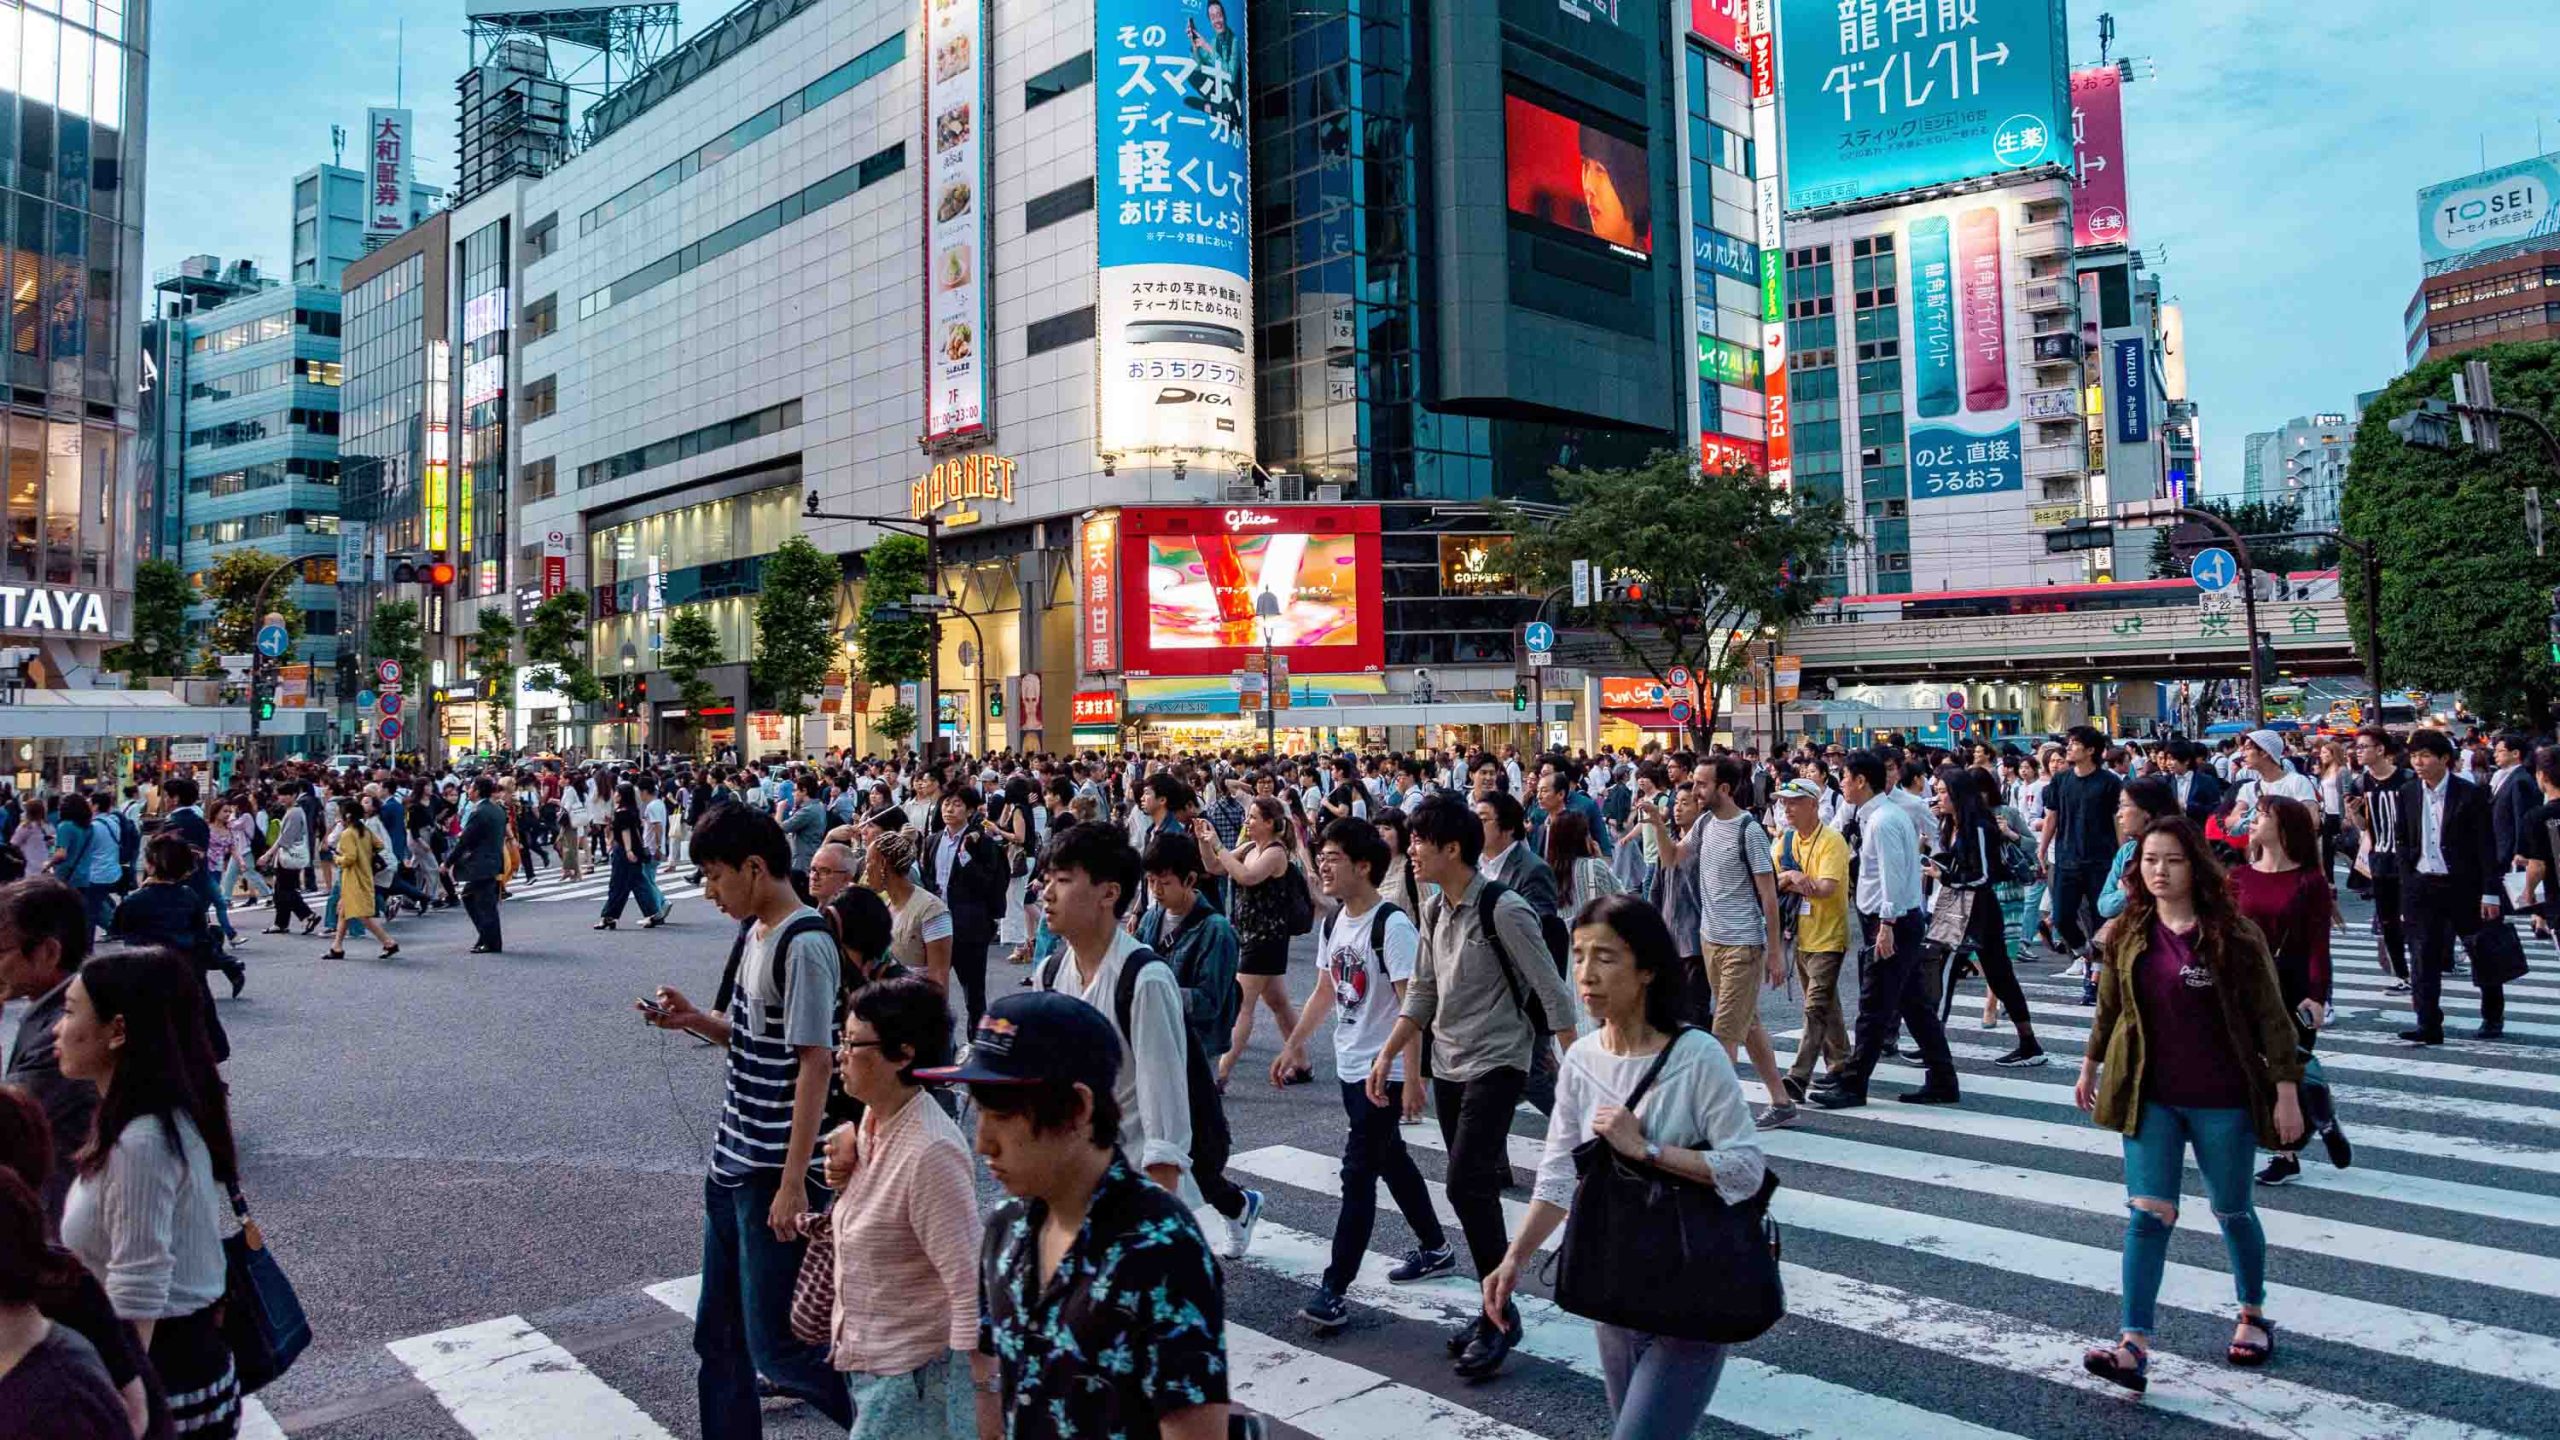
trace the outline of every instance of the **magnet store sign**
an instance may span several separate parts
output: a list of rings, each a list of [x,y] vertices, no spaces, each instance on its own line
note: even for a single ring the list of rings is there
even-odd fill
[[[960,507],[944,518],[947,525],[975,524],[979,514],[965,508],[968,502],[984,500],[1010,504],[1015,500],[1016,460],[983,452],[951,457],[934,465],[910,486],[910,513],[913,518],[922,519],[950,505]]]

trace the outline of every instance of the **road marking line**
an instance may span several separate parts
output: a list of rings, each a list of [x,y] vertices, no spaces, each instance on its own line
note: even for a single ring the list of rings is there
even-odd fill
[[[2334,1013],[2337,1023],[2321,1030],[2322,1040],[2396,1048],[2402,1045],[2395,1032],[2415,1022],[2404,996],[2361,995],[2341,989],[2337,997],[2346,1003]],[[2550,1046],[2472,1040],[2456,1036],[2441,1047],[2443,1053],[2475,1055],[2490,1058],[2547,1062],[2560,1060],[2560,1050]],[[2026,994],[2067,1001],[2076,1000],[2078,986],[2029,981],[2021,984]],[[2505,1023],[2508,1032],[2521,1037],[2560,1038],[2560,1024],[2543,1024],[2509,1019]],[[2477,1013],[2477,1003],[2447,1000],[2448,1015],[2457,1015],[2466,1010]],[[2378,1031],[2343,1028],[2357,1022],[2386,1027]],[[1966,1008],[1966,999],[1959,997],[1958,1010]]]
[[[555,1440],[572,1434],[583,1440],[673,1440],[671,1433],[522,1317],[511,1316],[388,1343],[387,1348],[432,1393],[448,1414],[477,1440]]]
[[[2332,1072],[2370,1073],[2398,1079],[2421,1079],[2439,1082],[2526,1091],[2549,1095],[2560,1094],[2560,1073],[2456,1064],[2419,1058],[2427,1048],[2394,1043],[2388,1056],[2322,1050],[2320,1056],[2324,1070]],[[2091,1032],[2086,1028],[2047,1024],[2039,1020],[2036,1027],[2040,1040],[2063,1039],[2084,1047]],[[2534,1058],[2560,1058],[2537,1052]]]
[[[243,1397],[238,1440],[285,1440],[285,1432],[262,1403],[253,1397]]]
[[[1364,1368],[1301,1348],[1230,1320],[1225,1329],[1230,1392],[1240,1405],[1323,1440],[1540,1440],[1530,1432]]]

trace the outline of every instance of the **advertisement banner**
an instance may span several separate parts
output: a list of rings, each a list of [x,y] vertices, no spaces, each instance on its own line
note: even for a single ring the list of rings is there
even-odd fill
[[[1786,357],[1779,122],[1776,103],[1775,0],[1748,0],[1744,39],[1751,80],[1751,121],[1756,163],[1755,193],[1762,331],[1762,379],[1765,441],[1761,458],[1770,483],[1783,490],[1792,484],[1792,440]]]
[[[541,587],[542,598],[546,600],[565,592],[567,588],[567,566],[570,542],[568,532],[563,528],[553,527],[546,530],[543,543],[542,558]]]
[[[412,149],[413,115],[409,109],[371,108],[367,112],[367,192],[365,233],[368,237],[396,235],[409,228],[409,197],[413,167]]]
[[[2005,3],[1873,3],[1863,0],[1779,0],[1779,68],[1784,110],[1787,209],[1797,211],[1874,199],[1928,187],[2070,161],[2063,0],[2009,0]]]
[[[2560,154],[2551,154],[2473,174],[2417,191],[2417,213],[2422,256],[2432,274],[2476,251],[2560,232],[2560,175]]]
[[[2082,248],[2097,246],[2131,246],[2134,242],[2128,219],[2121,74],[2112,64],[2072,71],[2069,77],[2075,169],[2073,192],[2075,245]]]
[[[1108,673],[1118,669],[1116,564],[1118,551],[1119,521],[1116,514],[1101,514],[1085,520],[1080,543],[1078,591],[1083,643],[1082,669],[1088,673]]]
[[[1122,667],[1130,675],[1172,676],[1222,674],[1262,662],[1265,641],[1300,672],[1330,674],[1372,673],[1383,668],[1384,629],[1378,509],[1350,504],[1255,508],[1145,507],[1122,510],[1119,573]],[[1266,593],[1277,614],[1263,614]]]
[[[1721,275],[1748,284],[1756,284],[1759,278],[1757,250],[1751,241],[1729,235],[1705,225],[1693,225],[1693,264],[1701,274]]]
[[[1641,261],[1652,251],[1649,164],[1642,139],[1570,117],[1514,94],[1505,96],[1507,205],[1512,214],[1601,243],[1614,253]]]
[[[1702,380],[1712,383],[1758,388],[1763,378],[1763,357],[1757,351],[1702,332],[1697,335],[1698,372]]]
[[[1768,448],[1764,442],[1749,439],[1708,433],[1700,436],[1700,455],[1702,468],[1709,473],[1721,473],[1738,467],[1757,472],[1766,471],[1768,463]]]
[[[1909,257],[1903,341],[1913,380],[1906,397],[1911,501],[1915,502],[2021,490],[2024,482],[2017,366],[2027,357],[2008,337],[2006,294],[2017,259],[2005,241],[2016,223],[2016,205],[1999,193],[1908,207],[1892,212],[1885,228],[1900,234],[1895,253]]]
[[[2150,438],[2149,389],[2144,340],[2138,338],[2111,341],[2109,378],[2116,391],[2115,412],[2116,416],[2115,439],[2124,444],[2146,443]]]
[[[1121,718],[1121,706],[1119,694],[1111,691],[1081,691],[1074,694],[1072,701],[1072,723],[1074,727],[1118,726]]]
[[[1743,36],[1747,7],[1743,0],[1689,0],[1691,32],[1729,54],[1740,57],[1745,53]]]
[[[929,159],[923,191],[925,248],[925,439],[929,444],[986,429],[991,341],[986,270],[989,254],[986,214],[988,126],[985,0],[925,0],[925,152]]]
[[[1097,326],[1098,450],[1105,455],[1174,454],[1254,458],[1253,344],[1243,5],[1223,0],[1096,0],[1098,170],[1097,181],[1098,293]]]
[[[1016,687],[1018,710],[1018,727],[1024,734],[1045,732],[1043,682],[1038,672],[1025,672],[1018,679]]]

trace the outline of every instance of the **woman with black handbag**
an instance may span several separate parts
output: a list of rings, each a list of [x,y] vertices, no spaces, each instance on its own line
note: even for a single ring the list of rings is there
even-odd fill
[[[1559,1226],[1567,1226],[1557,1304],[1593,1317],[1615,1440],[1682,1440],[1694,1434],[1713,1396],[1725,1359],[1726,1344],[1626,1327],[1598,1314],[1624,1297],[1595,1291],[1658,1286],[1658,1274],[1604,1265],[1587,1290],[1575,1271],[1581,1221],[1567,1221],[1610,1165],[1633,1167],[1713,1192],[1724,1210],[1765,1212],[1768,1175],[1753,1120],[1732,1062],[1711,1036],[1686,1037],[1678,1020],[1683,972],[1667,925],[1653,906],[1632,896],[1596,900],[1579,914],[1572,939],[1578,1001],[1599,1023],[1565,1054],[1530,1211],[1500,1264],[1483,1282],[1484,1314],[1501,1324],[1522,1271]],[[1720,1297],[1690,1286],[1704,1307],[1720,1306],[1736,1295],[1772,1293],[1750,1285],[1730,1285]],[[1738,1331],[1758,1332],[1778,1316],[1745,1317]],[[1713,1329],[1735,1317],[1699,1315],[1700,1329]],[[1774,1287],[1776,1266],[1772,1255],[1765,1279]]]

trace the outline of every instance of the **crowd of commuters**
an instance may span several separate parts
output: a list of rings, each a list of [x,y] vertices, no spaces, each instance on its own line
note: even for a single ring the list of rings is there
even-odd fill
[[[2442,984],[2468,954],[2488,1036],[2499,1028],[2496,926],[2552,911],[2560,755],[2511,735],[2475,752],[2432,730],[2309,748],[2268,730],[2223,745],[2123,746],[2086,726],[2039,748],[1803,747],[1791,753],[1449,753],[1294,760],[1252,755],[696,764],[678,760],[340,774],[281,763],[206,797],[195,775],[0,797],[16,881],[0,887],[0,992],[24,1001],[0,1108],[0,1397],[41,1396],[73,1434],[231,1434],[240,1394],[215,1323],[241,1171],[218,1067],[227,1053],[209,977],[249,978],[234,913],[271,896],[274,935],[365,928],[392,960],[399,914],[459,907],[480,953],[504,949],[503,902],[543,870],[608,876],[596,927],[670,922],[661,870],[683,869],[721,918],[728,962],[715,996],[655,988],[640,1015],[724,1050],[719,1119],[707,1158],[697,1333],[703,1435],[757,1436],[766,1390],[798,1397],[856,1436],[1228,1435],[1231,1420],[1220,1262],[1249,1255],[1265,1197],[1230,1180],[1226,1095],[1240,1073],[1286,1091],[1331,1070],[1344,1121],[1339,1212],[1304,1320],[1342,1328],[1385,1187],[1415,1241],[1385,1278],[1406,1285],[1465,1271],[1482,1300],[1447,1348],[1457,1374],[1490,1378],[1522,1340],[1522,1274],[1575,1208],[1577,1147],[1593,1142],[1736,1204],[1762,1189],[1761,1132],[1869,1101],[1888,1057],[1921,1067],[1897,1103],[1962,1102],[1948,1026],[1963,982],[1982,980],[1983,1025],[2014,1032],[2000,1066],[2048,1064],[2019,967],[2050,950],[2093,1013],[2075,1098],[2123,1139],[2127,1207],[2121,1323],[2087,1368],[2142,1389],[2184,1154],[2194,1152],[2229,1253],[2238,1315],[2226,1360],[2263,1366],[2277,1348],[2252,1185],[2293,1179],[2314,1134],[2338,1167],[2353,1155],[2318,1067],[2340,881],[2374,897],[2385,958],[2411,998],[2413,1045],[2443,1040]],[[1714,1398],[1724,1347],[1600,1325],[1600,1362],[1619,1440],[1692,1433]],[[1546,1143],[1515,1230],[1511,1126],[1524,1103],[1546,1116]],[[1428,1118],[1445,1148],[1446,1227],[1403,1129]],[[1792,984],[1802,995],[1802,1036],[1782,1058],[1759,1006]],[[1279,1033],[1268,1068],[1239,1069],[1266,1010]],[[1302,936],[1316,963],[1303,1001],[1286,978]],[[1009,1199],[982,1215],[972,1153]],[[1194,1207],[1223,1218],[1214,1247]]]

